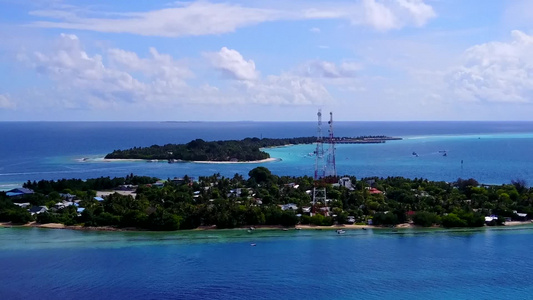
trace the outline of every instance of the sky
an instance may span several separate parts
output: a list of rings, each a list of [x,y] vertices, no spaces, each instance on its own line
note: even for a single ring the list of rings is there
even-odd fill
[[[332,113],[336,121],[494,120],[531,120],[533,115],[533,0],[290,0],[196,1],[0,0],[0,121],[315,121],[318,109]]]

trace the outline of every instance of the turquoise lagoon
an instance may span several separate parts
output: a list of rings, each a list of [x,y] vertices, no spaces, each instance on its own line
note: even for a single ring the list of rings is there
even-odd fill
[[[533,264],[529,254],[533,244],[533,228],[527,226],[500,229],[490,228],[471,230],[370,230],[347,230],[345,235],[337,235],[334,230],[257,230],[251,235],[244,230],[190,231],[165,233],[145,232],[97,232],[27,228],[0,228],[0,299],[505,299],[528,299],[533,291],[530,275]]]

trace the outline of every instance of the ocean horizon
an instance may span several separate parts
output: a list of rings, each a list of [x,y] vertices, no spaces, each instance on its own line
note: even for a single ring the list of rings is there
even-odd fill
[[[276,175],[303,176],[313,174],[314,158],[308,154],[314,151],[314,145],[302,145],[265,149],[272,157],[281,161],[255,164],[227,164],[221,165],[186,163],[177,164],[133,162],[106,162],[100,159],[114,150],[170,143],[186,143],[194,139],[215,140],[241,139],[251,137],[285,138],[307,136],[316,136],[316,122],[164,122],[0,122],[0,130],[4,142],[0,147],[0,189],[6,190],[20,185],[28,180],[74,178],[84,179],[103,176],[121,177],[131,173],[157,177],[165,179],[187,175],[195,177],[219,173],[224,176],[233,176],[236,172],[245,176],[251,169],[260,165],[268,168]],[[485,184],[503,184],[519,178],[533,183],[533,154],[527,150],[533,147],[533,122],[518,121],[508,122],[477,122],[473,121],[429,122],[346,122],[334,122],[334,136],[384,135],[402,137],[402,141],[389,141],[383,144],[355,145],[337,145],[337,169],[339,175],[352,175],[358,177],[377,177],[398,176],[443,181],[453,181],[459,178],[473,178]],[[442,157],[442,151],[446,151],[447,157]],[[412,152],[417,152],[418,157],[413,157]]]

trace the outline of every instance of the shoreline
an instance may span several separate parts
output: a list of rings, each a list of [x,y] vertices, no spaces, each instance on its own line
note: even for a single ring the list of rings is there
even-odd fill
[[[54,229],[60,229],[84,231],[108,231],[131,232],[171,232],[194,231],[207,231],[230,230],[247,230],[251,228],[255,230],[324,230],[355,229],[391,230],[406,229],[468,229],[491,228],[502,228],[533,224],[533,221],[515,221],[507,222],[502,226],[465,227],[444,228],[439,226],[423,227],[408,223],[399,224],[394,227],[367,225],[348,224],[325,226],[307,225],[297,225],[293,227],[285,227],[281,225],[257,225],[232,228],[226,228],[218,229],[215,225],[209,226],[201,226],[193,229],[189,229],[170,231],[157,231],[130,227],[120,228],[108,226],[94,227],[86,227],[79,225],[66,225],[59,223],[53,223],[39,224],[34,221],[23,225],[17,224],[12,224],[9,222],[0,222],[0,228],[31,228]]]
[[[279,158],[269,158],[265,159],[252,161],[188,161],[188,162],[200,164],[252,164],[259,163],[272,162],[281,161],[281,159]]]
[[[279,158],[269,158],[265,159],[252,161],[189,161],[179,160],[172,163],[185,163],[206,164],[254,164],[258,163],[275,162],[283,160]],[[76,161],[83,162],[140,162],[149,162],[158,163],[167,162],[167,160],[163,160],[133,159],[108,159],[104,158],[91,160],[82,160],[85,158],[81,158]]]

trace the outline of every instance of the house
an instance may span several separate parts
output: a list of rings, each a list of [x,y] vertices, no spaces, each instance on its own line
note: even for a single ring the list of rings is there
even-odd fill
[[[491,223],[493,221],[498,219],[498,217],[496,216],[485,216],[485,223]]]
[[[299,185],[293,182],[286,184],[283,186],[297,189],[299,186]]]
[[[175,178],[171,179],[171,182],[178,185],[185,184],[192,185],[193,181],[195,180],[194,177],[188,177],[188,179],[183,177],[173,177]]]
[[[100,202],[105,200],[101,197],[94,197],[93,199]]]
[[[163,180],[160,180],[156,181],[156,182],[151,185],[157,187],[162,187],[164,186],[164,182]]]
[[[13,203],[13,204],[18,206],[22,208],[26,208],[26,207],[30,206],[30,203],[26,202],[27,203]]]
[[[125,184],[123,185],[119,185],[116,190],[130,191],[134,191],[136,190],[138,186],[137,185]]]
[[[6,192],[6,196],[11,197],[22,197],[26,195],[34,194],[34,191],[30,189],[24,188],[16,188]]]
[[[375,188],[367,188],[370,194],[383,194],[383,192]]]
[[[323,215],[327,217],[328,216],[329,216],[331,211],[330,207],[320,207],[320,209],[319,209],[323,214]]]
[[[297,210],[298,208],[298,206],[297,205],[293,203],[288,203],[290,204],[281,205],[281,208],[283,211],[288,210]]]
[[[70,201],[74,200],[76,197],[76,195],[73,195],[69,193],[59,193],[60,197],[65,200]]]
[[[518,212],[515,210],[512,212],[516,215],[512,218],[515,220],[520,221],[527,221],[528,219],[528,214],[526,213],[522,213]]]
[[[352,190],[354,189],[350,178],[348,177],[343,177],[339,179],[339,185],[349,189]]]
[[[48,211],[47,207],[45,206],[34,206],[28,210],[32,216],[33,215],[43,213]]]
[[[354,221],[356,221],[354,216],[348,216],[346,221],[348,222],[346,223],[350,223],[352,224],[356,222]]]
[[[528,219],[528,214],[526,213],[516,213],[517,218],[516,216],[516,218],[520,221],[527,221]]]

